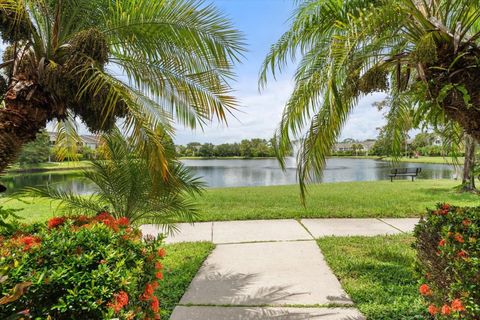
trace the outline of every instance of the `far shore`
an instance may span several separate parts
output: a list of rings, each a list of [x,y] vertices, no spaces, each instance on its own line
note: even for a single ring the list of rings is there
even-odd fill
[[[87,169],[91,166],[90,162],[86,160],[81,161],[50,162],[24,166],[14,165],[6,172],[6,176],[24,173],[33,173],[65,171],[75,171]],[[349,159],[370,159],[380,161],[414,163],[437,164],[462,165],[464,160],[463,157],[456,158],[432,157],[427,156],[415,158],[406,158],[394,159],[389,157],[371,156],[339,156],[337,155],[330,158]],[[276,159],[273,157],[241,157],[237,156],[235,157],[180,157],[179,160],[251,160]]]

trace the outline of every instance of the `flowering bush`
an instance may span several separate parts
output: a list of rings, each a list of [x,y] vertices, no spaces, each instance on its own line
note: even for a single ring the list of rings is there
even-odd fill
[[[419,270],[423,276],[418,291],[426,299],[428,311],[433,319],[479,319],[480,311],[480,208],[464,208],[451,206],[447,204],[442,204],[437,206],[436,210],[429,210],[427,214],[415,228],[416,241],[415,246],[417,250]]]
[[[59,217],[49,220],[47,224],[25,227],[13,233],[0,236],[0,319],[97,319],[159,319],[160,304],[155,294],[158,283],[163,277],[161,261],[165,255],[165,250],[161,248],[161,240],[153,239],[141,240],[141,231],[129,225],[128,219],[124,218],[115,219],[104,211],[95,217]]]

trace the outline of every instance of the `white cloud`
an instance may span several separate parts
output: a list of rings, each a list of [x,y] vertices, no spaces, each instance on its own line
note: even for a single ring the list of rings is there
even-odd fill
[[[194,131],[178,126],[175,141],[178,145],[194,141],[203,143],[210,142],[215,144],[237,142],[243,139],[260,138],[268,139],[272,137],[280,121],[282,112],[286,102],[293,89],[293,82],[285,78],[276,82],[270,82],[266,90],[261,93],[258,92],[256,79],[246,79],[238,83],[236,94],[242,106],[239,112],[234,113],[237,119],[230,117],[228,127],[217,123],[205,127],[203,132],[199,130]],[[350,116],[341,134],[341,139],[348,138],[353,138],[361,140],[377,137],[377,128],[384,125],[385,121],[382,114],[372,104],[385,98],[384,94],[376,93],[366,97],[361,100]]]

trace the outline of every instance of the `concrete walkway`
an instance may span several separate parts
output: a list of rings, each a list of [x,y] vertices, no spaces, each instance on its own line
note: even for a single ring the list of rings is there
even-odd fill
[[[365,236],[388,235],[412,231],[419,219],[303,219],[299,221],[293,220],[266,220],[215,222],[198,223],[193,226],[188,224],[179,224],[180,231],[176,236],[167,238],[166,243],[201,241],[210,241],[218,245],[204,263],[171,316],[171,320],[259,320],[263,319],[288,320],[312,319],[331,320],[358,320],[365,319],[353,304],[326,263],[315,239],[326,236]],[[146,225],[141,227],[145,235],[156,235],[160,232],[154,225]]]

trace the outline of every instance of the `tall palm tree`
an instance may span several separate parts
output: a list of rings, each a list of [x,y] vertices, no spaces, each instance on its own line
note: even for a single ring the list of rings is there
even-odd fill
[[[269,72],[275,75],[283,69],[289,60],[301,55],[295,76],[295,88],[285,108],[276,137],[278,155],[281,160],[288,154],[292,140],[304,134],[298,158],[299,162],[298,174],[303,196],[305,191],[305,183],[321,173],[325,163],[325,157],[335,142],[349,114],[363,96],[375,91],[384,91],[392,96],[391,115],[402,115],[404,102],[413,103],[415,114],[428,115],[429,119],[452,121],[459,124],[472,137],[480,140],[480,65],[480,2],[467,0],[306,0],[300,2],[294,16],[291,27],[272,48],[265,60],[260,75],[260,87],[266,85]]]
[[[234,29],[229,21],[212,6],[191,0],[0,0],[0,34],[7,46],[4,50],[0,81],[0,96],[4,99],[0,111],[0,173],[15,159],[22,145],[34,139],[37,132],[51,120],[59,122],[63,134],[75,132],[74,118],[78,117],[93,132],[105,132],[121,121],[124,130],[133,136],[137,147],[152,159],[149,166],[159,172],[167,169],[161,137],[172,132],[174,119],[189,127],[200,126],[214,117],[225,122],[227,113],[235,109],[236,101],[230,94],[229,80],[233,77],[232,66],[241,56],[243,49],[242,36]]]

